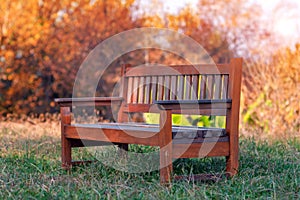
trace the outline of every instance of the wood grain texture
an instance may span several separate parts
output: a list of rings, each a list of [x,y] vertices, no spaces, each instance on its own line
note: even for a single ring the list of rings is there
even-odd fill
[[[171,175],[173,170],[172,163],[172,154],[173,156],[172,149],[173,151],[172,144],[172,121],[171,110],[164,110],[160,112],[160,119],[159,123],[160,127],[159,138],[158,136],[159,141],[160,153],[160,180],[161,184],[171,183]]]
[[[182,75],[213,74],[229,74],[230,72],[230,68],[229,64],[210,64],[188,65],[177,65],[161,66],[157,66],[149,64],[150,65],[141,65],[137,67],[132,67],[128,68],[126,73],[125,75],[126,77],[147,76],[158,76],[169,75],[167,76],[174,75]]]
[[[227,173],[231,176],[234,176],[238,171],[239,144],[238,145],[239,131],[239,119],[240,97],[241,88],[242,66],[242,62],[243,62],[241,58],[235,58],[237,59],[232,59],[230,63],[231,69],[231,71],[229,79],[229,93],[232,98],[232,106],[231,110],[227,116],[227,122],[226,127],[229,132],[230,140],[230,154],[226,159],[226,169]]]
[[[116,105],[120,105],[123,100],[123,97],[83,97],[81,98],[59,98],[55,99],[55,102],[61,107],[82,106],[109,106],[113,104]]]
[[[198,158],[209,157],[224,156],[228,156],[229,154],[229,143],[227,142],[210,142],[212,143],[207,143],[187,144],[173,144],[173,158]]]
[[[123,130],[117,127],[115,128],[102,128],[83,126],[66,126],[65,129],[65,136],[66,138],[75,139],[88,140],[97,141],[101,141],[115,143],[120,143],[139,144],[153,146],[159,146],[158,137],[156,133],[155,133],[139,129],[133,130],[135,129],[129,130]]]

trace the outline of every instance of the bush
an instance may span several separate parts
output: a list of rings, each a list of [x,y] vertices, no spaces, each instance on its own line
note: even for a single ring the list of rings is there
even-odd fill
[[[249,125],[254,125],[260,127],[262,131],[266,133],[283,135],[295,131],[299,133],[300,119],[300,106],[299,102],[300,96],[300,44],[297,44],[295,50],[287,49],[283,51],[280,51],[274,54],[269,63],[265,61],[260,61],[248,63],[244,68],[243,89],[242,87],[243,95],[243,101],[244,103],[242,111],[243,115],[243,123]]]

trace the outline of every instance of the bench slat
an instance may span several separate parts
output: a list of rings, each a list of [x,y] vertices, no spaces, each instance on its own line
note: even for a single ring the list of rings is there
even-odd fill
[[[206,94],[205,99],[212,99],[213,91],[213,80],[214,82],[213,77],[213,75],[208,75],[207,78],[207,83]]]
[[[134,77],[133,80],[133,87],[132,98],[132,102],[134,103],[138,103],[138,99],[139,95],[138,97],[139,93],[138,95],[139,89],[138,91],[139,87],[139,78],[141,77]]]
[[[164,90],[164,99],[166,100],[170,100],[170,96],[171,84],[171,77],[169,76],[165,76],[165,82],[164,87],[165,85]]]
[[[157,92],[157,100],[163,100],[164,92],[164,76],[159,76],[158,79],[157,86],[158,84],[157,89],[158,87]]]
[[[190,98],[191,84],[191,77],[188,75],[184,76],[185,78],[185,82],[184,86],[185,84],[184,98],[185,100],[189,100]]]
[[[199,75],[193,75],[192,78],[192,86],[191,95],[191,99],[195,100],[200,98],[198,98],[199,84]]]
[[[184,91],[184,76],[180,76],[178,77],[179,79],[178,84],[177,99],[183,100],[181,99],[183,99]]]
[[[153,76],[151,82],[151,89],[152,95],[150,103],[156,100],[157,100],[157,77],[155,76]]]
[[[148,75],[148,77],[145,77],[145,104],[149,104],[150,102],[150,89],[151,83],[151,79]]]
[[[145,77],[140,77],[140,79],[138,89],[138,103],[144,103],[145,89]]]
[[[127,103],[128,103],[132,102],[132,98],[133,86],[133,77],[129,77],[128,80],[128,91],[127,95],[128,93],[127,98]]]
[[[228,83],[229,79],[228,75],[223,75],[222,91],[222,99],[224,99],[229,98],[228,93],[229,89],[228,91]]]
[[[215,75],[215,80],[214,78],[215,82],[215,84],[214,97],[212,98],[217,99],[221,99],[221,76],[219,75]]]
[[[177,76],[171,76],[171,90],[170,94],[171,92],[170,96],[170,100],[175,100],[176,98],[177,84]]]
[[[201,79],[200,90],[200,99],[205,99],[206,95],[206,82],[207,76],[205,75],[201,75]]]

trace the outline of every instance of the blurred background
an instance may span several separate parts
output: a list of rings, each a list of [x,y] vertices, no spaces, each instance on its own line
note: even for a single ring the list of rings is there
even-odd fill
[[[295,0],[284,1],[276,0],[225,0],[221,1],[207,0],[174,1],[168,0],[51,0],[11,0],[0,2],[0,120],[25,120],[29,116],[34,116],[46,121],[58,112],[58,107],[54,102],[54,98],[72,96],[72,89],[76,74],[81,64],[91,50],[98,44],[109,37],[126,30],[142,27],[149,27],[168,28],[190,36],[205,48],[215,62],[226,62],[233,57],[244,57],[241,109],[241,124],[244,132],[267,133],[267,135],[276,135],[299,134],[300,116],[300,2]],[[182,57],[156,49],[134,51],[120,57],[112,63],[99,83],[100,87],[97,96],[110,96],[115,84],[119,79],[121,64],[126,63],[136,64],[149,63],[177,64],[186,62]]]

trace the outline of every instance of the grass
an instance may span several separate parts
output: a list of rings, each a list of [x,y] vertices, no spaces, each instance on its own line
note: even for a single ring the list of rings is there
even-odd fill
[[[240,144],[240,173],[232,179],[224,179],[215,183],[202,183],[190,181],[173,182],[171,187],[160,186],[158,171],[136,174],[132,174],[115,170],[98,162],[85,166],[78,166],[68,173],[60,168],[60,154],[59,123],[41,123],[37,125],[9,123],[0,123],[0,197],[4,199],[64,199],[68,198],[75,199],[200,199],[300,199],[300,141],[296,139],[290,139],[269,143],[264,140],[258,141],[248,137],[242,137]],[[174,162],[175,174],[183,174],[209,172],[217,172],[224,168],[224,158],[219,158],[207,159],[192,159],[178,160]],[[75,152],[75,157],[92,157],[84,148]],[[141,151],[144,147],[131,147],[137,151]]]

